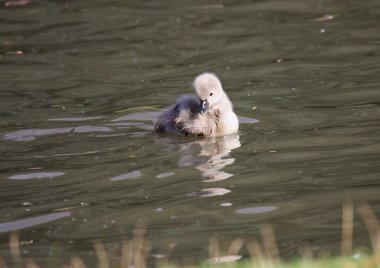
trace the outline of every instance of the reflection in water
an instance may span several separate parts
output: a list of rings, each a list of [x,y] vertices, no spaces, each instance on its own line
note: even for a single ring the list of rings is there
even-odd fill
[[[228,263],[235,262],[241,259],[244,256],[238,255],[228,255],[224,256],[220,256],[211,258],[207,260],[207,262],[213,265],[215,264]]]
[[[161,112],[152,111],[154,112],[142,112],[132,113],[121,117],[115,118],[117,119],[112,120],[112,122],[131,121],[152,121],[152,122],[157,118],[160,113]]]
[[[159,174],[155,177],[159,179],[169,177],[175,175],[175,173],[173,172],[167,172]]]
[[[220,137],[196,139],[192,137],[190,142],[180,143],[176,143],[177,138],[182,141],[183,137],[165,135],[165,137],[158,140],[160,144],[165,143],[165,145],[173,150],[178,149],[180,155],[177,161],[178,168],[194,167],[202,173],[203,182],[214,182],[227,179],[233,176],[234,174],[223,171],[225,167],[234,163],[235,159],[230,154],[232,150],[241,147],[240,136],[237,134]],[[202,188],[198,191],[191,192],[184,195],[186,197],[202,197],[221,196],[230,193],[231,190],[219,187]],[[175,172],[167,172],[156,175],[156,178],[163,178],[175,175]],[[225,203],[225,206],[233,205]]]
[[[73,131],[77,133],[83,133],[106,132],[111,132],[112,130],[111,128],[103,126],[99,126],[83,125],[84,126],[70,127],[57,128],[41,129],[25,129],[7,133],[2,136],[4,140],[25,141],[30,141],[34,140],[38,137],[61,134],[68,133]]]
[[[141,172],[137,170],[138,171],[132,171],[132,172],[113,177],[113,178],[109,179],[112,181],[118,181],[132,179],[136,179],[142,176]]]
[[[257,207],[252,207],[244,208],[236,210],[236,213],[241,214],[257,214],[269,212],[276,210],[278,208],[275,206],[255,206]]]
[[[197,163],[199,159],[204,159],[206,160],[195,168],[201,171],[205,182],[213,182],[227,179],[234,175],[221,170],[225,167],[234,163],[236,159],[230,156],[230,152],[234,149],[239,148],[241,145],[238,134],[215,138],[198,140],[187,143],[180,146],[183,153],[179,160],[178,165],[182,167],[191,165]]]
[[[98,126],[84,125],[85,126],[81,126],[75,127],[74,132],[81,133],[85,133],[102,132],[111,132],[112,130],[111,128],[102,126]]]
[[[52,179],[52,178],[64,175],[66,173],[60,172],[39,172],[35,173],[19,174],[18,174],[8,177],[8,179],[16,180],[20,180],[37,179],[41,179],[45,178]]]
[[[205,188],[200,190],[202,191],[196,191],[188,193],[183,196],[187,197],[207,197],[218,196],[222,196],[231,192],[232,191],[221,187],[214,187],[212,188]]]
[[[73,128],[71,127],[64,127],[66,128],[61,128],[41,129],[25,129],[12,132],[2,135],[3,139],[9,140],[20,141],[29,141],[33,140],[37,137],[44,136],[53,135],[72,132]]]
[[[0,233],[10,232],[12,231],[19,230],[30,227],[50,222],[66,217],[69,217],[72,213],[68,211],[62,211],[64,212],[59,212],[47,214],[29,218],[18,220],[7,222],[1,223],[0,226]]]
[[[206,189],[202,189],[202,192],[201,197],[202,197],[221,196],[231,192],[232,191],[224,188],[204,188]]]
[[[87,121],[92,120],[105,118],[102,116],[94,116],[92,117],[78,117],[62,118],[51,118],[47,120],[49,121],[53,121],[70,122],[76,122]]]

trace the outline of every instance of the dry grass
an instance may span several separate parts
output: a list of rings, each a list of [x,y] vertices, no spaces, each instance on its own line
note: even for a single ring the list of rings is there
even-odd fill
[[[299,258],[293,261],[281,261],[274,231],[270,225],[264,225],[260,227],[261,243],[254,238],[246,240],[242,238],[237,238],[231,242],[228,248],[222,252],[219,240],[215,237],[210,238],[209,247],[209,259],[198,266],[207,267],[243,267],[266,268],[279,268],[302,267],[307,268],[332,267],[355,268],[361,267],[365,268],[380,267],[380,225],[374,213],[367,204],[360,204],[355,208],[365,224],[368,231],[372,246],[372,253],[367,256],[363,256],[359,260],[352,257],[353,245],[353,231],[354,207],[352,203],[348,202],[344,204],[342,212],[342,229],[341,256],[329,258],[314,258],[309,254],[306,253]],[[99,241],[94,243],[94,251],[97,257],[97,268],[104,268],[118,267],[123,268],[143,268],[147,267],[146,259],[148,259],[151,248],[151,244],[145,237],[146,230],[145,226],[140,224],[136,226],[132,233],[132,238],[123,242],[121,246],[119,264],[111,264],[109,255],[106,248],[103,243]],[[33,260],[29,258],[23,258],[21,252],[20,238],[17,233],[11,233],[9,243],[11,260],[8,264],[0,255],[0,268],[17,267],[24,268],[39,268],[42,267]],[[194,260],[184,261],[185,265],[172,262],[164,258],[154,266],[158,267],[194,267]],[[69,268],[89,268],[80,257],[74,256],[62,267]],[[240,253],[244,247],[249,252],[250,260],[239,261],[242,257]]]

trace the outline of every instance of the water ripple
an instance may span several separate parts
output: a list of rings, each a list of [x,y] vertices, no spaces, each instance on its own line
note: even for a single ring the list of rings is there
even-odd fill
[[[64,172],[34,172],[36,173],[19,174],[8,177],[8,179],[17,180],[21,180],[38,179],[45,179],[43,178],[51,179],[56,177],[61,176],[65,174]]]
[[[2,233],[21,230],[27,228],[35,226],[54,221],[58,220],[62,218],[69,217],[71,214],[71,212],[65,211],[63,212],[51,213],[49,214],[38,216],[28,218],[19,220],[12,221],[8,222],[0,223],[0,233]]]

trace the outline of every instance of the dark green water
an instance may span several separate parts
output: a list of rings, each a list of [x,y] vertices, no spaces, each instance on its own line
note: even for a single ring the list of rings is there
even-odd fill
[[[307,244],[317,251],[321,248],[337,252],[340,244],[342,203],[347,200],[369,203],[378,216],[380,209],[380,1],[274,1],[90,1],[33,1],[24,7],[0,7],[0,255],[8,260],[10,256],[8,242],[10,232],[15,231],[21,234],[23,258],[32,258],[43,265],[55,259],[65,261],[73,255],[81,256],[90,268],[96,260],[93,241],[102,241],[112,252],[117,252],[121,242],[130,238],[136,222],[143,222],[147,227],[146,239],[153,243],[148,259],[163,255],[175,260],[190,256],[205,260],[210,237],[216,236],[227,244],[234,238],[258,236],[261,223],[272,224],[283,256],[298,256],[297,249]],[[161,108],[172,104],[180,94],[191,93],[192,78],[204,71],[213,71],[219,76],[242,121],[239,134],[225,139],[210,140],[152,134],[153,120]],[[354,243],[358,246],[370,245],[361,217],[355,215]],[[119,257],[116,253],[112,257],[116,263]]]

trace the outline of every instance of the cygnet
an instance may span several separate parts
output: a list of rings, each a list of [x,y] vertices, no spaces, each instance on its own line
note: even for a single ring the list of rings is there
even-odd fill
[[[239,123],[238,119],[233,110],[232,104],[222,87],[222,84],[216,75],[212,73],[204,73],[197,76],[194,80],[193,85],[197,96],[191,95],[185,95],[177,99],[176,104],[169,107],[162,113],[159,116],[154,128],[156,132],[164,132],[183,135],[193,135],[210,137],[226,135],[238,132]]]

